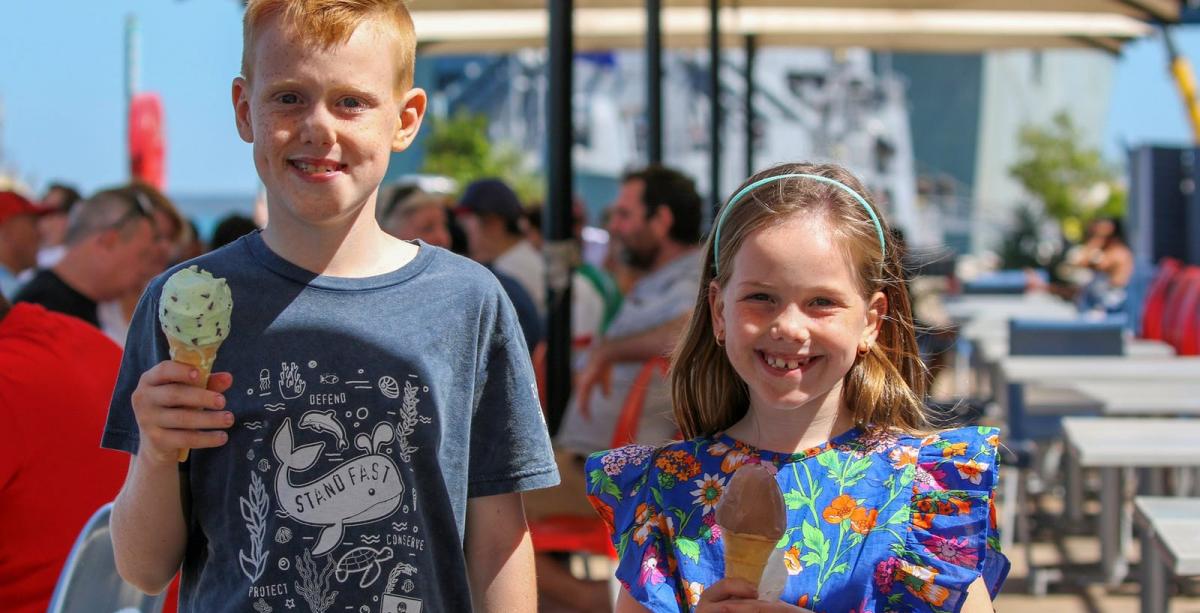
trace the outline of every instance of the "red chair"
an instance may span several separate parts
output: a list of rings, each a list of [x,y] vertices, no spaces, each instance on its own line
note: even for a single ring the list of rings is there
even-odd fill
[[[668,372],[669,360],[663,356],[646,361],[631,386],[616,423],[610,445],[615,448],[627,445],[635,442],[637,429],[639,424],[649,387],[656,375],[665,378]]]
[[[1163,321],[1163,330],[1165,341],[1174,345],[1176,355],[1200,355],[1200,344],[1196,343],[1196,327],[1200,313],[1200,269],[1190,265],[1180,273],[1180,280],[1176,284],[1176,291],[1172,297],[1175,301],[1175,307],[1164,314]]]
[[[533,366],[539,401],[544,415],[546,411],[547,377],[547,367],[546,363],[547,355],[547,342],[543,340],[536,345],[531,352],[531,361]]]
[[[535,552],[587,553],[594,555],[604,555],[614,560],[618,556],[611,542],[608,528],[598,516],[554,515],[531,521],[529,526]],[[668,370],[669,362],[666,357],[657,357],[645,362],[631,386],[621,409],[610,444],[615,448],[635,442],[637,426],[640,420],[648,390],[655,376],[664,377]]]
[[[1173,258],[1163,258],[1159,264],[1159,269],[1147,292],[1142,318],[1142,337],[1146,339],[1163,340],[1163,331],[1162,320],[1168,297],[1181,267],[1181,263]]]

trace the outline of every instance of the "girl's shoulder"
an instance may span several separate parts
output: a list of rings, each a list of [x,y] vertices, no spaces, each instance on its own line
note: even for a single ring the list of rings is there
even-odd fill
[[[892,454],[904,453],[911,457],[917,469],[917,491],[956,489],[965,489],[987,492],[994,488],[998,471],[998,450],[1000,442],[999,428],[984,426],[968,426],[938,431],[923,435],[903,435],[898,445],[905,451]]]
[[[686,481],[700,475],[705,468],[719,463],[729,450],[727,446],[714,439],[700,438],[686,441],[679,441],[661,446],[631,445],[594,453],[587,460],[585,464],[589,495],[609,494],[614,495],[631,493],[637,489],[639,484],[650,477]]]

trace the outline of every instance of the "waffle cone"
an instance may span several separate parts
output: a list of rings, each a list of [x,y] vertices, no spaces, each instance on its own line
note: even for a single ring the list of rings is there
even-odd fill
[[[198,371],[199,375],[194,385],[202,388],[206,388],[219,347],[221,343],[217,343],[209,345],[195,346],[168,335],[169,353],[172,360],[195,367]],[[180,449],[178,458],[180,462],[187,460],[189,453],[189,449]]]
[[[755,586],[759,585],[764,568],[779,539],[770,539],[760,535],[723,531],[722,535],[725,553],[725,577],[738,577],[748,581]]]

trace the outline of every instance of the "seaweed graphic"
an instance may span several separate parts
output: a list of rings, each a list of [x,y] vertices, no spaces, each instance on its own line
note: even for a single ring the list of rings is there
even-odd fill
[[[427,424],[431,422],[430,417],[420,415],[417,411],[417,406],[419,402],[417,395],[419,388],[413,385],[409,381],[405,381],[402,405],[400,415],[398,438],[399,444],[398,455],[406,462],[410,461],[412,453],[416,452],[418,448],[409,444],[407,436],[414,432],[417,423]]]
[[[389,573],[386,587],[383,593],[395,593],[395,588],[401,574],[408,575],[412,575],[417,572],[415,567],[407,563],[401,562]]]
[[[244,551],[239,550],[239,558],[242,571],[249,578],[252,584],[260,578],[266,567],[269,552],[263,549],[267,518],[269,514],[269,499],[263,482],[257,473],[251,472],[251,484],[249,488],[249,498],[239,497],[241,514],[246,523],[246,527],[250,535],[250,553],[249,557]]]
[[[294,586],[309,605],[312,613],[325,613],[333,603],[338,593],[337,589],[326,594],[330,586],[330,578],[334,570],[334,564],[331,556],[324,556],[326,562],[323,568],[318,571],[316,563],[311,554],[310,550],[306,548],[302,556],[295,556],[297,569],[304,583],[294,582]]]

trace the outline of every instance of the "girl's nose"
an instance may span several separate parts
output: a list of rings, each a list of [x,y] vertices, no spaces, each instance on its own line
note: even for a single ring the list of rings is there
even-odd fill
[[[792,304],[785,307],[773,324],[770,331],[773,340],[797,342],[806,342],[810,336],[808,316],[796,305]]]

